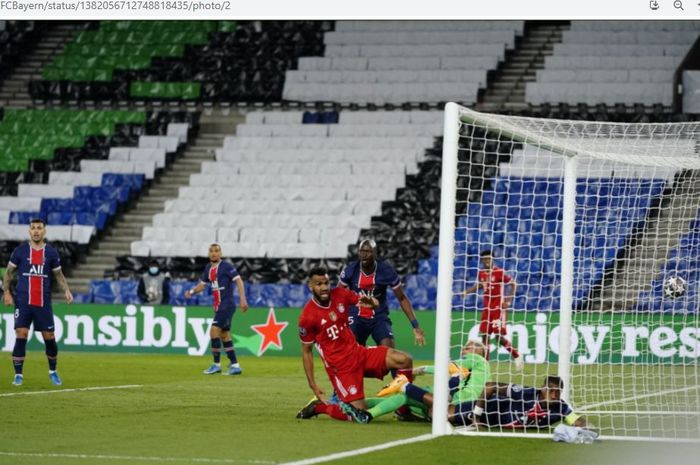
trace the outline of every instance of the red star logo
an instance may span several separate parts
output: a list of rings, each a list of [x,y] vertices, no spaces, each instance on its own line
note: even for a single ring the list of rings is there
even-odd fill
[[[287,326],[289,322],[277,322],[275,313],[273,308],[270,307],[266,323],[258,325],[252,325],[251,328],[263,337],[257,355],[260,356],[267,350],[268,346],[273,345],[282,350],[282,342],[280,337],[282,332]]]

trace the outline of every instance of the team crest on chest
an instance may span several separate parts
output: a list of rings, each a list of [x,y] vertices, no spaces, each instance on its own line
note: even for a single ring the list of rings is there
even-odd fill
[[[338,312],[342,314],[343,313],[345,312],[345,308],[343,304],[341,303],[342,304],[338,304],[337,307]]]
[[[331,321],[336,321],[337,319],[337,314],[336,316],[335,312],[331,311],[329,314],[329,317]]]

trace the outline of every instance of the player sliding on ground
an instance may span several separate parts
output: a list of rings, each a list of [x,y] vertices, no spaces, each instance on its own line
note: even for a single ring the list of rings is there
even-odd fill
[[[484,291],[484,306],[481,319],[480,330],[483,342],[487,349],[485,358],[489,360],[489,341],[492,334],[496,337],[497,341],[510,353],[516,364],[516,369],[522,370],[524,362],[518,351],[512,345],[506,337],[506,314],[516,291],[516,283],[511,276],[507,275],[502,268],[494,265],[491,250],[484,250],[480,255],[484,268],[478,272],[478,282],[465,290],[462,294],[467,295],[477,290],[481,287]],[[504,299],[504,293],[506,285],[510,290]]]
[[[450,404],[448,408],[448,416],[452,417],[456,413],[458,405],[479,399],[490,376],[490,367],[488,362],[485,358],[486,348],[480,341],[469,341],[462,350],[460,359],[450,363]],[[394,379],[390,385],[380,391],[377,398],[367,399],[369,411],[374,418],[392,411],[404,405],[409,406],[413,416],[399,419],[419,419],[431,421],[432,417],[433,396],[431,387],[421,388],[411,382],[403,374]],[[434,373],[434,366],[415,367],[412,373],[416,376]]]
[[[321,266],[310,269],[308,285],[313,297],[305,305],[299,320],[299,334],[302,344],[302,360],[308,383],[315,396],[297,415],[297,418],[308,419],[320,414],[326,414],[338,420],[368,423],[373,417],[366,411],[367,405],[364,392],[364,377],[372,377],[381,379],[392,369],[404,370],[410,374],[412,366],[412,359],[408,354],[385,346],[367,347],[358,344],[348,324],[349,306],[360,304],[377,307],[378,301],[374,297],[358,294],[342,287],[331,289],[327,270]],[[328,377],[340,400],[339,404],[326,404],[325,393],[316,382],[314,374],[313,345],[315,345],[324,363]]]
[[[510,383],[487,383],[483,395],[479,400],[467,402],[459,405],[456,414],[449,419],[451,423],[458,426],[476,427],[481,426],[515,429],[524,428],[546,428],[561,421],[571,426],[586,427],[585,417],[574,413],[571,407],[560,397],[564,382],[557,376],[547,376],[541,388],[528,387]]]

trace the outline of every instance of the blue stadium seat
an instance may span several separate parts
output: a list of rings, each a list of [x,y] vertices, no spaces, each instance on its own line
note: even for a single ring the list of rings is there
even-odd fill
[[[280,285],[272,284],[250,284],[247,290],[247,299],[250,306],[257,307],[277,306],[277,302],[286,302],[285,295],[285,287]]]
[[[284,304],[285,307],[296,307],[300,308],[304,306],[306,302],[310,299],[311,293],[306,285],[302,284],[283,284],[286,288],[286,301]]]
[[[11,211],[9,217],[9,224],[21,224],[28,225],[32,219],[39,218],[47,222],[47,216],[45,212],[41,211],[37,212],[17,211]]]
[[[93,302],[100,304],[117,304],[134,303],[139,302],[137,291],[138,281],[132,280],[120,280],[116,281],[108,280],[93,280],[90,284],[90,291],[93,297]]]

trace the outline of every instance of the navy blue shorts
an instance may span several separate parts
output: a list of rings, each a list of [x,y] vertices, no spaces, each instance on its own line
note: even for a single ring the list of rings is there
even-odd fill
[[[50,332],[55,332],[54,317],[51,306],[40,307],[28,305],[20,305],[15,310],[15,321],[14,328],[30,328],[33,322],[35,331]]]
[[[231,327],[232,319],[236,309],[224,309],[220,308],[214,312],[214,319],[212,325],[218,327],[224,331],[230,331]]]
[[[352,330],[358,343],[365,346],[370,335],[378,346],[382,340],[387,338],[394,339],[391,322],[390,318],[374,318],[370,319],[358,317],[356,314],[351,317],[350,327]]]
[[[455,411],[454,415],[450,419],[450,423],[456,426],[467,426],[472,424],[474,400],[469,402],[466,402],[455,405]]]

